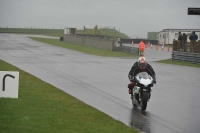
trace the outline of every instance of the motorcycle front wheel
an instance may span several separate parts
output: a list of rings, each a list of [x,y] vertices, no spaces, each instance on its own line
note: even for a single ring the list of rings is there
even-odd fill
[[[139,94],[134,94],[134,96],[138,103],[140,104],[139,98]],[[132,104],[134,107],[138,107],[137,106],[132,98]]]
[[[144,111],[146,110],[147,106],[148,96],[149,98],[148,92],[143,92],[143,94],[141,102],[141,110]]]

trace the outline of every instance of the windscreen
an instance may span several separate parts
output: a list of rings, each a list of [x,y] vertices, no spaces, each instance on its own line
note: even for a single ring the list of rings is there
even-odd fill
[[[140,78],[147,79],[149,78],[149,74],[146,72],[142,72],[138,74]]]

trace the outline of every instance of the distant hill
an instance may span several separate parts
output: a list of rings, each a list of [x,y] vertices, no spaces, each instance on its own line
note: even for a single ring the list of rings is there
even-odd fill
[[[77,33],[80,34],[96,35],[101,35],[111,37],[109,38],[115,37],[119,37],[125,39],[129,39],[130,37],[125,34],[118,31],[114,29],[103,28],[101,29],[97,29],[95,32],[95,29],[86,29],[84,34],[84,30],[77,30]]]

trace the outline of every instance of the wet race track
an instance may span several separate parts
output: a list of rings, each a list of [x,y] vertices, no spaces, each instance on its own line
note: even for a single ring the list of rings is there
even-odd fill
[[[137,59],[115,58],[93,56],[65,49],[34,41],[24,35],[4,34],[0,34],[0,59],[5,61],[53,85],[67,93],[92,106],[129,126],[139,129],[144,132],[149,133],[200,133],[200,106],[199,102],[200,94],[200,69],[189,67],[163,64],[152,61],[171,58],[170,57],[171,52],[167,52],[167,48],[163,51],[149,48],[145,50],[145,56],[154,69],[157,75],[157,83],[154,87],[151,98],[147,106],[147,110],[145,112],[141,112],[139,108],[133,108],[130,97],[128,93],[127,85],[129,82],[128,77],[128,73],[132,65]]]

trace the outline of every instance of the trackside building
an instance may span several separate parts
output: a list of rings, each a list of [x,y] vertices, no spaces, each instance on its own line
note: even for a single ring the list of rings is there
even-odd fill
[[[192,31],[195,31],[196,35],[197,33],[198,39],[199,41],[200,39],[200,29],[163,29],[163,30],[159,32],[157,36],[158,40],[159,45],[160,44],[164,43],[165,44],[173,44],[173,40],[175,39],[176,41],[178,38],[178,34],[180,31],[183,35],[184,32],[187,36],[187,40],[189,43],[190,39],[189,41],[189,36],[191,35]]]

